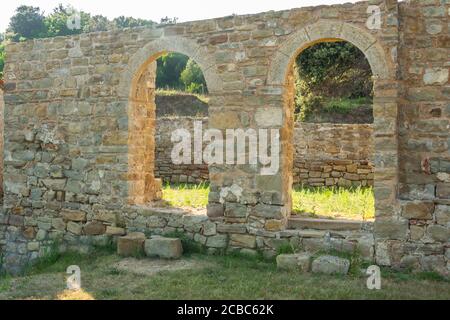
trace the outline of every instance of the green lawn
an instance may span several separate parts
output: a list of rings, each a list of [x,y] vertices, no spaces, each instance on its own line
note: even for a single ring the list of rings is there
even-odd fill
[[[294,189],[293,194],[293,213],[315,217],[335,218],[348,219],[365,220],[374,218],[375,211],[374,207],[375,203],[373,189],[369,187],[367,188],[341,188],[337,187],[301,188],[299,187]]]
[[[311,188],[304,188],[298,187],[293,190],[293,213],[314,217],[353,219],[361,220],[374,218],[374,196],[372,188],[339,188],[335,187]],[[209,188],[207,184],[201,185],[166,185],[163,190],[163,199],[169,206],[180,207],[205,208],[208,202],[208,198]]]
[[[88,255],[66,254],[52,261],[48,261],[29,271],[26,276],[13,278],[0,275],[0,299],[93,299],[97,300],[136,299],[308,299],[450,299],[450,282],[433,274],[422,274],[396,273],[383,271],[382,280],[382,290],[373,291],[366,289],[366,276],[361,275],[335,276],[305,274],[277,270],[274,261],[264,261],[259,258],[242,256],[208,256],[195,253],[186,255],[183,259],[198,267],[176,271],[165,271],[151,275],[137,274],[133,271],[118,270],[115,266],[122,259],[111,252],[99,252]],[[81,267],[82,292],[65,291],[66,267],[74,264]],[[152,260],[133,260],[144,264]]]

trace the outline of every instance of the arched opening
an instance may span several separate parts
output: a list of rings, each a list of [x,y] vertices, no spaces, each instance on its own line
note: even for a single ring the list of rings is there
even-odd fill
[[[281,133],[282,147],[281,153],[285,160],[282,166],[282,186],[281,191],[285,206],[291,209],[292,205],[291,189],[292,191],[293,163],[288,159],[293,159],[294,133],[295,87],[294,67],[295,58],[305,49],[317,43],[326,42],[347,41],[354,45],[363,52],[371,67],[373,76],[373,111],[374,119],[373,128],[374,160],[375,168],[374,177],[375,217],[374,236],[385,236],[386,233],[383,228],[387,228],[393,224],[402,224],[397,215],[399,203],[397,195],[398,191],[398,84],[395,71],[396,55],[395,48],[388,52],[380,45],[375,37],[365,30],[350,24],[334,21],[324,21],[320,20],[295,32],[285,40],[275,54],[270,65],[267,81],[267,86],[283,92],[282,102],[284,110],[284,120],[283,129]],[[293,218],[289,218],[288,228],[297,228],[297,224],[292,222]],[[359,229],[362,225],[358,222],[354,227]]]
[[[157,59],[155,104],[156,108],[155,155],[155,177],[161,180],[163,187],[160,205],[167,205],[173,207],[181,207],[188,210],[206,214],[205,209],[207,205],[209,190],[209,176],[208,165],[203,162],[199,163],[195,161],[195,155],[194,128],[208,128],[209,95],[205,78],[201,69],[194,59],[180,53],[170,52],[162,55]],[[173,158],[172,151],[175,145],[172,136],[175,131],[180,129],[186,129],[191,136],[190,151],[190,160],[186,163],[177,163]]]
[[[128,136],[129,158],[128,167],[129,189],[129,204],[178,207],[199,211],[206,209],[208,194],[208,165],[194,162],[194,126],[200,123],[203,127],[207,127],[208,113],[208,87],[200,65],[187,55],[170,51],[162,51],[152,55],[139,69],[133,79],[129,108],[129,131]],[[173,133],[180,129],[185,129],[191,136],[191,146],[188,157],[191,162],[176,163],[173,158],[172,151],[176,142],[173,139]]]
[[[127,129],[128,143],[128,158],[126,178],[127,182],[125,191],[128,197],[128,203],[132,205],[146,204],[161,197],[162,181],[156,179],[154,174],[155,160],[155,127],[156,107],[155,103],[157,59],[168,52],[176,52],[186,55],[197,63],[202,72],[210,94],[216,94],[222,91],[222,81],[215,72],[213,57],[208,53],[207,49],[188,39],[174,36],[174,37],[161,38],[150,42],[134,54],[130,59],[126,70],[122,73],[118,89],[118,96],[128,104],[128,125]]]
[[[294,141],[293,164],[292,216],[307,218],[356,220],[361,221],[374,220],[374,196],[373,191],[374,169],[373,124],[373,77],[370,65],[363,52],[350,42],[337,40],[317,42],[301,51],[296,57],[292,65],[294,78]]]

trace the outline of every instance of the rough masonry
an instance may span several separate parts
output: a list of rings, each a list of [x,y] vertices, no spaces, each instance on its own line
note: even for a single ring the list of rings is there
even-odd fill
[[[183,230],[210,248],[223,248],[271,253],[281,241],[292,241],[305,250],[323,246],[335,246],[343,250],[356,246],[378,264],[395,267],[407,267],[449,273],[450,156],[448,147],[450,142],[449,27],[449,0],[406,1],[376,0],[353,4],[312,7],[184,23],[153,28],[139,28],[36,40],[8,45],[6,49],[4,137],[4,205],[0,220],[4,230],[3,268],[13,272],[45,253],[53,242],[76,248],[106,241],[114,235],[140,228],[156,232],[171,228]],[[376,218],[373,228],[362,228],[357,234],[321,233],[290,228],[291,191],[293,172],[293,61],[302,50],[316,42],[347,40],[363,51],[371,66],[374,77],[374,185],[376,200]],[[216,165],[209,168],[211,187],[207,218],[185,216],[173,220],[167,212],[162,219],[145,206],[158,196],[160,186],[154,174],[155,144],[155,59],[167,51],[183,53],[194,59],[203,71],[210,94],[209,127],[221,130],[229,128],[273,128],[281,131],[280,170],[276,176],[261,176],[259,167],[244,165]],[[381,29],[369,29],[366,24],[371,13],[367,13],[369,5],[378,5],[381,10]]]
[[[318,124],[297,122],[294,129],[294,146],[293,181],[294,185],[300,185],[316,187],[325,186],[372,186],[374,173],[373,156],[374,151],[372,137],[373,129],[371,124],[342,124],[324,123]],[[171,157],[174,144],[171,140],[172,134],[177,128],[186,128],[193,135],[193,125],[195,121],[201,121],[204,128],[208,127],[208,118],[177,115],[157,116],[155,137],[156,141],[155,176],[162,179],[164,183],[200,183],[209,181],[208,164],[174,164]],[[157,105],[157,110],[167,105]],[[187,109],[190,105],[182,105]]]

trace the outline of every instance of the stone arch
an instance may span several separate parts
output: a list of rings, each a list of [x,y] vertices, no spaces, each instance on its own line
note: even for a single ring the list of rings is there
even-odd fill
[[[293,158],[293,95],[294,85],[292,67],[296,57],[305,49],[315,44],[323,42],[342,41],[350,42],[362,51],[368,60],[372,70],[374,85],[374,101],[373,105],[374,121],[375,171],[374,179],[375,205],[377,221],[375,225],[375,230],[379,221],[378,217],[387,218],[398,218],[398,203],[397,199],[398,187],[398,140],[397,136],[398,116],[398,107],[397,103],[398,89],[395,68],[396,62],[395,47],[390,50],[391,55],[387,54],[380,42],[366,30],[345,22],[320,20],[295,32],[281,43],[270,64],[267,80],[267,87],[282,87],[284,110],[284,127],[282,131],[281,138],[285,147],[281,154],[288,159]],[[282,166],[284,184],[282,192],[288,201],[287,205],[291,206],[290,202],[292,167],[291,161],[287,161],[286,165]]]
[[[128,190],[128,204],[143,204],[156,199],[160,197],[161,182],[155,179],[154,172],[155,150],[155,100],[156,60],[163,54],[169,52],[175,52],[183,54],[196,61],[204,75],[210,95],[222,90],[222,83],[215,71],[215,61],[205,48],[188,39],[179,37],[165,37],[150,42],[134,54],[129,61],[128,65],[122,74],[118,89],[118,97],[126,101],[128,108],[128,169],[127,174]]]
[[[271,62],[268,75],[267,84],[271,86],[279,86],[284,84],[291,65],[295,59],[303,50],[317,43],[324,42],[340,41],[343,40],[351,43],[363,52],[367,58],[372,69],[373,76],[377,79],[390,79],[394,78],[394,74],[392,66],[392,62],[388,61],[382,47],[377,40],[369,32],[348,23],[331,21],[318,21],[297,31],[287,38],[281,45],[275,54]]]
[[[192,40],[176,36],[172,37],[165,37],[152,41],[138,51],[131,57],[126,69],[123,71],[120,82],[118,92],[119,97],[128,98],[130,97],[132,83],[135,79],[137,74],[142,73],[145,68],[152,62],[156,60],[161,54],[168,52],[175,52],[183,54],[196,61],[203,73],[208,86],[209,93],[213,94],[222,90],[222,82],[215,70],[215,59],[208,52],[206,48],[197,44]]]

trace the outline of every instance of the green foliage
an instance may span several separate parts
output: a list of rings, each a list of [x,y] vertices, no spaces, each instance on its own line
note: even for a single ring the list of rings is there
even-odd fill
[[[177,53],[171,53],[161,56],[157,61],[157,70],[156,87],[159,89],[183,91],[198,94],[203,94],[207,93],[206,81],[200,68],[196,62],[183,54]]]
[[[186,67],[189,59],[188,57],[182,54],[176,53],[171,53],[161,56],[157,61],[157,70],[156,87],[163,89],[172,89],[181,90],[184,88],[183,84],[180,79],[181,74]]]
[[[96,15],[88,18],[86,22],[82,23],[82,28],[84,33],[93,32],[106,31],[112,28],[112,22],[107,19],[109,18],[100,15]]]
[[[46,36],[48,37],[63,36],[77,34],[81,33],[81,29],[69,29],[67,25],[67,21],[69,20],[71,16],[74,11],[74,8],[69,6],[64,7],[61,3],[59,6],[54,9],[52,13],[45,18],[44,22],[46,26]],[[83,25],[89,17],[85,14],[80,16],[85,18],[81,20],[81,25]]]
[[[131,17],[127,17],[121,16],[111,21],[106,16],[98,15],[92,16],[88,13],[82,11],[78,11],[70,5],[66,6],[59,4],[49,16],[44,16],[38,7],[26,6],[21,6],[16,9],[16,14],[12,17],[8,31],[8,39],[15,41],[22,41],[28,39],[49,37],[64,36],[89,32],[105,31],[117,28],[129,28],[141,26],[148,26],[157,24],[151,20],[139,19],[135,19]],[[79,13],[81,20],[80,29],[72,29],[68,27],[67,22],[71,20],[75,12]]]
[[[0,43],[0,79],[4,78],[3,77],[4,64],[5,58],[5,47],[4,43]]]
[[[192,93],[205,94],[203,93],[207,92],[206,83],[204,76],[200,68],[194,60],[190,59],[187,64],[186,67],[181,74],[180,78],[184,85],[186,91]]]
[[[298,120],[305,121],[317,114],[325,112],[336,111],[344,113],[350,113],[361,102],[360,98],[365,98],[364,102],[372,99],[373,93],[373,83],[371,77],[371,68],[363,52],[353,45],[347,42],[332,42],[330,43],[320,43],[306,49],[297,57],[295,70],[296,80],[296,96],[295,101]],[[352,101],[355,103],[348,103]]]
[[[27,6],[22,5],[17,8],[15,12],[15,15],[11,18],[8,30],[9,37],[15,41],[20,41],[24,39],[45,37],[47,29],[45,24],[45,20],[44,16],[39,7]]]
[[[115,19],[114,18],[113,23],[118,29],[129,28],[144,26],[151,26],[156,24],[154,21],[141,19],[137,19],[130,17],[121,16]]]

